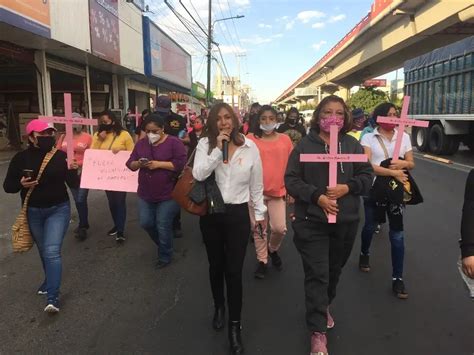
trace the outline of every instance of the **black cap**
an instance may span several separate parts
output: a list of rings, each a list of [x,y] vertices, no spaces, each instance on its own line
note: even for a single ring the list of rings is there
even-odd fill
[[[171,99],[169,96],[165,95],[160,95],[157,99],[156,108],[154,109],[158,112],[163,113],[169,113],[171,109]]]

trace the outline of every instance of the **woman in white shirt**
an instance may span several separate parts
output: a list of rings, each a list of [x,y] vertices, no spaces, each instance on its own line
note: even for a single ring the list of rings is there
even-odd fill
[[[193,175],[196,180],[204,182],[214,171],[216,182],[222,195],[226,209],[225,213],[207,215],[200,218],[200,226],[208,256],[211,287],[215,305],[215,313],[213,319],[213,328],[219,330],[224,327],[225,311],[224,280],[227,288],[227,300],[229,311],[229,340],[232,354],[243,354],[243,349],[240,332],[241,327],[240,320],[242,301],[242,270],[250,229],[250,220],[248,210],[249,200],[254,206],[256,223],[260,223],[265,230],[264,217],[266,210],[263,200],[263,180],[261,159],[256,145],[239,133],[239,122],[237,117],[230,106],[224,103],[219,103],[210,110],[207,122],[207,130],[204,137],[198,143],[193,169]],[[228,141],[228,163],[223,162],[223,141]]]
[[[392,267],[392,289],[396,297],[405,300],[408,296],[403,279],[404,247],[403,217],[405,204],[390,203],[382,205],[370,197],[364,199],[365,215],[365,224],[361,233],[361,252],[359,262],[360,271],[370,272],[369,251],[372,238],[378,223],[384,221],[387,214],[389,223],[389,237],[391,245]],[[395,124],[379,123],[374,132],[368,133],[362,137],[361,143],[371,162],[376,176],[391,176],[404,185],[408,180],[407,170],[412,170],[415,166],[410,138],[407,133],[401,132],[403,136],[400,151],[400,160],[390,163],[387,169],[380,164],[388,158],[392,159],[398,132]],[[382,103],[374,109],[375,120],[378,116],[391,117],[397,117],[396,107],[390,103]]]

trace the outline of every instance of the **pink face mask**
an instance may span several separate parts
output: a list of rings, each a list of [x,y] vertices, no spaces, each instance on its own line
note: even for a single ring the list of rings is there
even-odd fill
[[[396,124],[386,123],[379,123],[379,125],[383,130],[390,131],[394,129],[397,125]]]
[[[338,128],[338,132],[343,128],[344,124],[344,119],[340,117],[334,116],[330,116],[332,117],[321,118],[319,124],[321,130],[327,133],[331,132],[330,131],[330,127],[335,124]]]

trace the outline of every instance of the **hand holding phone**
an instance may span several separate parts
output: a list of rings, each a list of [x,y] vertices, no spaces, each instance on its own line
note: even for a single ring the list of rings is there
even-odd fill
[[[23,176],[26,178],[33,179],[34,177],[34,171],[30,169],[23,169]]]
[[[141,167],[142,167],[149,163],[149,159],[147,158],[140,158],[138,161]]]

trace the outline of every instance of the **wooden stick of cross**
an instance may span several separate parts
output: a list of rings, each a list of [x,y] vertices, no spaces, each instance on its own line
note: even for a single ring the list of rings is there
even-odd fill
[[[37,116],[42,121],[50,123],[54,123],[65,124],[66,129],[65,140],[67,144],[67,156],[68,166],[72,165],[74,161],[74,147],[73,128],[73,124],[88,125],[97,125],[98,123],[96,119],[84,118],[76,118],[72,117],[72,102],[70,93],[64,93],[64,111],[65,113],[64,117],[50,116]]]
[[[142,116],[138,111],[138,107],[136,105],[135,108],[135,112],[134,114],[130,113],[127,115],[130,117],[135,117],[136,123],[136,127],[139,127],[140,123],[139,120],[140,120]]]
[[[403,102],[402,110],[399,118],[397,117],[391,117],[377,116],[377,122],[384,123],[394,124],[398,126],[395,146],[394,151],[392,157],[392,161],[396,161],[400,159],[399,158],[403,136],[404,131],[406,126],[426,127],[430,126],[428,121],[421,121],[408,118],[408,113],[410,98],[410,96],[405,96]]]
[[[329,154],[300,154],[300,162],[315,163],[329,163],[329,187],[336,187],[337,183],[337,163],[360,162],[367,162],[369,157],[365,154],[344,154],[338,153],[338,137],[339,133],[337,125],[330,126],[330,137]],[[336,215],[329,214],[328,217],[328,223],[336,223]]]

